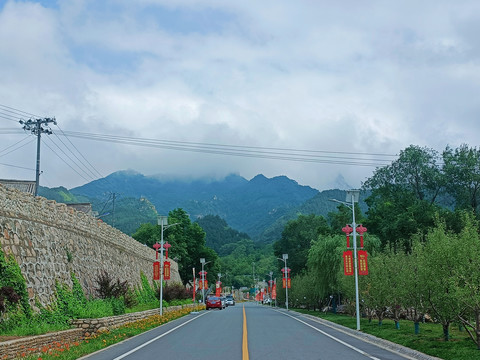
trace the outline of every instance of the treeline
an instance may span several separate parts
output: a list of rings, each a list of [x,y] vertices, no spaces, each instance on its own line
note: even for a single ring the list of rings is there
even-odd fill
[[[369,274],[359,278],[361,312],[368,316],[375,316],[380,323],[386,314],[398,322],[401,313],[407,313],[418,329],[420,320],[428,316],[443,326],[445,341],[449,338],[449,326],[454,322],[463,324],[480,349],[480,244],[479,227],[480,153],[478,149],[463,145],[455,149],[447,147],[441,154],[432,149],[411,146],[402,151],[397,160],[390,165],[379,169],[363,184],[363,190],[370,193],[366,200],[369,207],[365,214],[356,213],[357,224],[361,223],[368,228],[365,238],[365,247],[368,252]],[[282,234],[282,238],[274,244],[275,257],[281,257],[282,253],[289,253],[288,265],[292,270],[292,287],[289,293],[294,305],[315,308],[325,307],[338,298],[350,309],[354,309],[355,290],[353,276],[343,275],[342,254],[346,247],[346,239],[340,228],[352,222],[351,210],[340,204],[337,212],[327,217],[300,215],[297,219],[288,223]],[[284,292],[279,291],[279,301],[284,300]]]

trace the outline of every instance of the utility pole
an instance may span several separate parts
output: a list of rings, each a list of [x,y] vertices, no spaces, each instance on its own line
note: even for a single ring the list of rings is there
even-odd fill
[[[33,119],[35,120],[30,119],[26,121],[20,120],[19,123],[23,125],[23,129],[27,131],[31,131],[33,134],[37,136],[37,148],[36,171],[36,175],[35,196],[39,195],[38,194],[39,183],[40,171],[40,148],[41,134],[44,133],[49,135],[53,132],[48,128],[49,123],[57,124],[55,118],[44,118],[42,119]],[[48,127],[44,127],[41,125],[45,125]]]

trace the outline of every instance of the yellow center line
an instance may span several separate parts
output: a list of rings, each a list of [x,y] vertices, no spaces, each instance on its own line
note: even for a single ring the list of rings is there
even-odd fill
[[[249,360],[248,347],[248,340],[247,327],[247,323],[245,309],[244,304],[243,307],[243,331],[242,350],[242,360]]]

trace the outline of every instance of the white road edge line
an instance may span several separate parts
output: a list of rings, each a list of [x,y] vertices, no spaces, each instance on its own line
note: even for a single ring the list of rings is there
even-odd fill
[[[337,342],[373,360],[382,360],[380,359],[372,356],[362,350],[355,347],[331,335],[317,328],[312,325],[293,316],[289,314],[283,313],[285,312],[279,312],[281,313],[292,318],[293,319],[298,321],[304,324],[328,337]]]
[[[206,314],[208,312],[206,312],[199,315],[194,318],[187,321],[164,333],[152,339],[121,355],[113,359],[114,360],[120,360],[144,347],[161,338],[165,336],[183,326],[194,320],[198,319],[200,317]]]

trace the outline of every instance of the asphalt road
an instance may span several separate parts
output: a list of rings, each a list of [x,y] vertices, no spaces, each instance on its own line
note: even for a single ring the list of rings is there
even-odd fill
[[[393,360],[413,359],[414,357],[386,348],[371,338],[362,339],[349,333],[326,325],[297,313],[263,306],[252,303],[233,305],[224,310],[217,309],[191,314],[110,347],[84,358],[90,360],[105,360],[162,359],[181,360],[185,359],[214,360],[307,359],[329,359],[366,360],[370,359]]]

